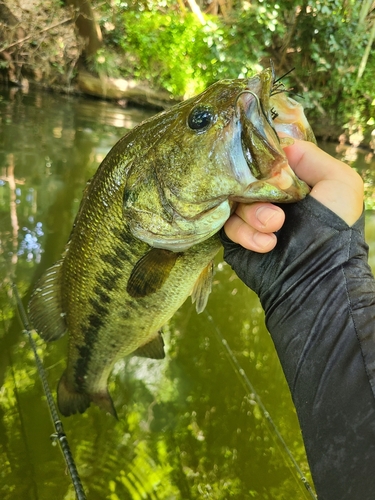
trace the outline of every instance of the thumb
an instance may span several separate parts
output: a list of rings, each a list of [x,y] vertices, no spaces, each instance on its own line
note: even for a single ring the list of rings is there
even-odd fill
[[[312,189],[310,195],[315,198],[339,216],[350,225],[354,224],[361,214],[363,209],[363,182],[361,178],[351,167],[327,154],[314,144],[310,142],[295,140],[294,144],[287,146],[284,150],[291,168],[295,171],[296,175],[307,183]]]

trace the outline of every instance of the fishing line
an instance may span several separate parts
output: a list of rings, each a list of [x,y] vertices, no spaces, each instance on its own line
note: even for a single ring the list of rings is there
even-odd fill
[[[39,376],[41,380],[43,388],[47,401],[48,406],[55,430],[55,433],[50,437],[54,442],[58,441],[66,463],[76,495],[77,500],[86,500],[86,496],[76,467],[62,423],[58,415],[56,406],[50,389],[47,380],[46,374],[41,360],[38,354],[35,342],[31,334],[36,331],[32,329],[32,328],[18,292],[16,285],[13,282],[12,287],[16,301],[21,321],[24,328],[23,332],[27,336],[34,355]]]
[[[273,96],[282,93],[287,93],[298,97],[302,99],[305,97],[301,95],[296,93],[293,88],[286,88],[284,84],[280,81],[296,69],[294,67],[288,71],[278,78],[273,80],[273,86],[271,92],[271,96]]]
[[[263,403],[259,395],[256,391],[253,385],[229,345],[226,339],[224,338],[215,322],[206,309],[205,313],[208,319],[214,327],[214,331],[220,343],[224,346],[225,352],[233,369],[239,378],[244,388],[251,393],[252,397],[256,402],[266,420],[275,434],[298,474],[299,478],[305,487],[312,499],[317,500],[317,498],[311,486],[287,445],[276,425]]]
[[[280,81],[295,70],[295,67],[293,67],[281,76],[275,79],[274,80],[273,84],[280,82],[282,82]]]

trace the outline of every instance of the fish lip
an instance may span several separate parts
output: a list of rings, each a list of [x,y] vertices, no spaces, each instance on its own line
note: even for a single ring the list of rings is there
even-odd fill
[[[274,86],[274,75],[271,69],[264,71],[248,82],[248,86],[238,94],[236,111],[239,116],[241,125],[241,146],[243,156],[249,169],[256,181],[249,184],[240,197],[233,198],[233,201],[262,201],[291,202],[303,199],[309,192],[308,186],[297,177],[289,165],[273,123],[272,112],[272,90]]]
[[[241,124],[241,143],[242,153],[248,167],[253,176],[257,179],[268,177],[272,172],[274,161],[280,161],[284,155],[280,146],[280,141],[272,121],[271,93],[273,86],[274,76],[270,69],[269,69],[250,79],[247,86],[236,96],[236,113]],[[270,157],[268,162],[262,161],[262,152],[259,152],[259,148],[270,153]]]

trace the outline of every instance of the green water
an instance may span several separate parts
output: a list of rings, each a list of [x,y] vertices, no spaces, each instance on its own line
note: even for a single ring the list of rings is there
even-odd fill
[[[110,381],[110,390],[119,415],[119,422],[93,406],[84,414],[62,419],[63,423],[88,499],[133,500],[244,499],[306,499],[310,498],[288,457],[244,380],[245,375],[256,390],[304,474],[310,478],[296,414],[271,340],[264,326],[263,314],[256,296],[239,281],[220,255],[217,260],[214,286],[206,312],[198,316],[188,300],[165,328],[166,358],[162,362],[130,357],[117,364]],[[25,95],[15,90],[2,92],[0,103],[0,497],[4,500],[73,500],[75,496],[59,447],[52,445],[50,437],[54,431],[33,356],[17,315],[9,283],[14,280],[25,298],[38,275],[59,258],[69,234],[85,184],[107,152],[123,134],[147,116],[145,112],[120,108],[110,103],[46,94]],[[66,338],[48,345],[37,339],[38,348],[53,392],[65,365]],[[362,158],[358,168],[364,173],[371,202],[371,160]],[[375,241],[375,219],[368,213],[368,235],[371,242]],[[229,359],[222,338],[226,340],[243,373]]]

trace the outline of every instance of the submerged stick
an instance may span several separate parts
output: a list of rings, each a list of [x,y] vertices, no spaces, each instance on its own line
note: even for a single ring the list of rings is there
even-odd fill
[[[79,476],[75,462],[68,443],[67,437],[64,431],[63,425],[58,415],[57,409],[50,389],[47,380],[46,374],[41,360],[37,352],[35,341],[32,337],[32,332],[35,332],[31,326],[26,312],[15,284],[11,284],[13,289],[21,321],[24,328],[24,332],[27,336],[36,361],[37,368],[42,384],[44,392],[46,396],[48,406],[55,430],[55,433],[50,437],[54,441],[58,441],[66,463],[75,491],[77,500],[86,500],[86,496]]]

